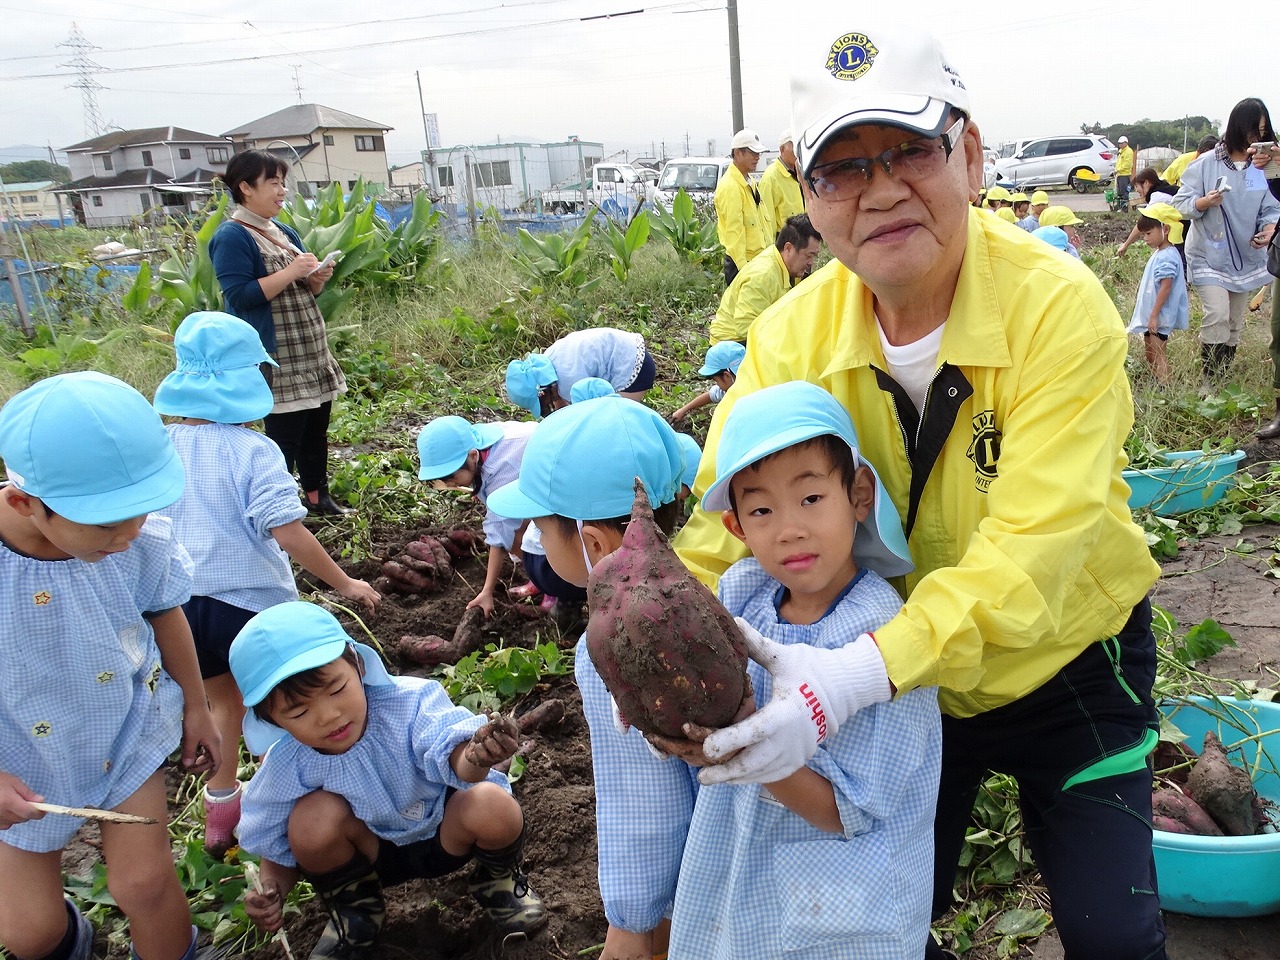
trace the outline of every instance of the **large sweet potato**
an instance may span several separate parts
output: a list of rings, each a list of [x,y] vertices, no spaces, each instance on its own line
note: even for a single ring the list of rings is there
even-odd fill
[[[1187,790],[1195,800],[1216,822],[1227,836],[1251,836],[1256,830],[1253,807],[1255,792],[1248,773],[1241,768],[1231,764],[1219,739],[1211,730],[1205,733],[1203,749],[1187,780]]]
[[[1172,832],[1183,832],[1203,836],[1224,836],[1223,831],[1204,809],[1186,794],[1172,787],[1163,787],[1153,792],[1152,803],[1153,821],[1157,818],[1176,821],[1187,829]],[[1156,829],[1164,829],[1157,824]]]
[[[714,596],[686,570],[657,526],[642,484],[638,480],[631,519],[619,549],[593,566],[588,585],[590,616],[587,628],[587,648],[592,661],[626,720],[644,732],[682,738],[684,722],[710,727],[724,727],[734,718],[750,688],[745,669],[747,651],[736,623]]]

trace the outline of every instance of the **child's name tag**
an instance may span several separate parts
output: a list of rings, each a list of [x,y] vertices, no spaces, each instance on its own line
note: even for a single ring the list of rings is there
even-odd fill
[[[417,801],[401,811],[401,815],[405,818],[410,820],[421,821],[425,818],[426,807],[424,801]]]
[[[1244,171],[1244,181],[1245,189],[1249,191],[1263,190],[1268,189],[1268,185],[1265,175],[1262,170],[1250,164]]]

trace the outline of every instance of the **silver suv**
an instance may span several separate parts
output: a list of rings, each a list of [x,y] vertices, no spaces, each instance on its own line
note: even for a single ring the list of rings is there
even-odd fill
[[[1068,185],[1082,192],[1096,182],[1107,182],[1114,176],[1117,148],[1106,137],[1085,135],[1043,138],[1027,141],[1014,155],[996,161],[996,183],[1007,188],[1017,188]],[[1082,170],[1096,175],[1097,180],[1081,178],[1077,176]]]

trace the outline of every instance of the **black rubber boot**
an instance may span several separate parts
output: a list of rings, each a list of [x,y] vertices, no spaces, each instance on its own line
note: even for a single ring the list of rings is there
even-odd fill
[[[1276,415],[1270,422],[1256,431],[1256,435],[1259,439],[1266,440],[1280,439],[1280,394],[1278,394],[1276,400]]]
[[[333,500],[326,486],[322,486],[319,490],[305,493],[303,497],[304,503],[309,514],[325,516],[340,516],[349,513],[349,509],[340,505]],[[314,503],[311,498],[311,492],[317,495]]]
[[[1214,391],[1218,372],[1217,355],[1219,344],[1201,343],[1201,361],[1202,367],[1201,388],[1200,392],[1202,396],[1210,396]]]
[[[469,883],[469,891],[490,918],[506,933],[529,933],[545,924],[547,920],[545,908],[539,896],[531,889],[521,864],[525,835],[523,830],[520,837],[507,847],[497,850],[485,850],[475,846],[473,851],[476,867]]]
[[[310,956],[311,960],[326,960],[331,957],[346,960],[366,956],[380,933],[385,917],[385,903],[380,880],[372,864],[362,855],[357,852],[346,865],[328,873],[320,874],[303,873],[329,913],[329,920]]]

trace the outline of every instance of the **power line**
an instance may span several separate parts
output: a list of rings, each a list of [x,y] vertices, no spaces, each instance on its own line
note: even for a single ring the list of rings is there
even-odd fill
[[[77,22],[72,22],[70,38],[57,46],[70,48],[73,52],[71,61],[61,65],[75,68],[77,81],[69,86],[81,89],[84,114],[85,134],[91,138],[102,134],[104,125],[97,103],[97,91],[104,88],[93,78],[93,73],[105,69],[88,58],[88,51],[98,48],[86,39],[80,31]]]

